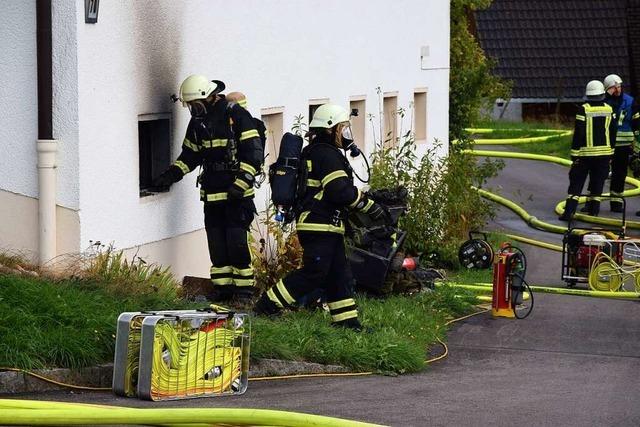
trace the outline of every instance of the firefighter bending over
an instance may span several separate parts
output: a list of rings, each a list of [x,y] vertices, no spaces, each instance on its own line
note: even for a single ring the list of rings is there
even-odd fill
[[[569,221],[575,213],[585,181],[588,174],[590,180],[589,187],[590,193],[588,198],[589,206],[589,214],[597,216],[600,208],[600,197],[609,168],[609,162],[615,146],[616,128],[615,115],[611,107],[604,102],[605,90],[603,83],[594,79],[587,84],[585,93],[586,101],[579,107],[575,122],[575,127],[571,149],[572,164],[569,173],[568,197],[565,204],[565,209],[559,220]]]
[[[325,291],[333,325],[345,327],[358,331],[363,330],[358,318],[357,305],[353,298],[352,274],[346,257],[344,235],[347,210],[357,210],[367,213],[374,219],[390,223],[390,216],[386,209],[370,200],[353,183],[352,172],[348,162],[340,149],[348,146],[353,140],[347,111],[338,105],[324,104],[317,109],[309,126],[309,145],[303,149],[302,158],[306,159],[307,185],[296,219],[297,234],[303,250],[303,265],[301,269],[292,272],[263,294],[254,309],[257,314],[276,315],[284,308],[294,307],[303,296],[317,289]]]
[[[190,110],[191,116],[179,157],[153,184],[160,186],[168,186],[182,179],[184,175],[202,165],[201,173],[197,181],[200,186],[200,197],[204,204],[205,226],[211,263],[211,281],[214,286],[212,299],[219,301],[235,300],[241,303],[247,303],[253,295],[254,278],[248,241],[248,232],[256,210],[253,202],[255,177],[262,169],[264,146],[256,126],[256,121],[246,110],[237,103],[227,101],[224,96],[219,94],[225,87],[224,83],[216,80],[210,81],[202,75],[191,75],[185,79],[180,88],[180,101]]]

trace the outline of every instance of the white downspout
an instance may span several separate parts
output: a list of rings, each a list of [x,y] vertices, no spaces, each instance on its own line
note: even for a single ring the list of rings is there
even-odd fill
[[[38,208],[39,230],[39,264],[42,266],[57,256],[56,241],[57,236],[56,229],[56,164],[57,140],[43,139],[38,139],[37,143],[38,163],[37,161],[38,174],[39,196]]]

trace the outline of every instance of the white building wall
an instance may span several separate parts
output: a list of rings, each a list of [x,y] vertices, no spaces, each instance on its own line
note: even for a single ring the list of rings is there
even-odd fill
[[[89,239],[113,243],[123,248],[167,238],[202,228],[203,221],[194,172],[172,188],[168,194],[139,198],[137,118],[139,114],[169,112],[173,114],[173,159],[177,156],[188,119],[187,110],[169,101],[169,94],[176,93],[182,79],[193,72],[225,81],[229,90],[240,90],[248,94],[250,111],[259,117],[260,108],[284,106],[285,129],[289,129],[296,114],[307,114],[309,98],[323,98],[347,106],[351,95],[367,94],[367,113],[377,114],[376,87],[399,93],[398,105],[406,108],[413,98],[413,88],[428,87],[428,135],[430,140],[437,138],[446,145],[448,129],[449,4],[447,0],[390,2],[386,1],[259,1],[229,2],[220,0],[180,2],[163,0],[154,2],[101,2],[98,24],[84,24],[81,13],[77,14],[78,28],[81,245],[87,245]],[[421,65],[420,48],[429,45],[429,56]],[[258,197],[257,206],[264,206],[264,189]],[[77,9],[83,9],[83,0],[76,0]],[[368,127],[368,145],[372,146],[371,131]]]
[[[228,91],[241,90],[249,97],[249,110],[258,118],[262,108],[283,107],[284,129],[289,130],[297,114],[307,115],[310,99],[325,98],[348,107],[350,97],[366,95],[366,115],[374,114],[376,135],[379,139],[378,112],[380,100],[376,90],[398,93],[398,106],[408,108],[416,88],[427,88],[427,134],[430,144],[436,139],[442,142],[446,153],[448,129],[449,0],[406,0],[399,2],[355,0],[296,1],[288,0],[230,2],[215,0],[132,2],[101,2],[98,24],[84,23],[84,0],[53,0],[53,115],[54,137],[59,140],[57,201],[60,206],[75,212],[73,237],[63,250],[87,248],[90,239],[113,243],[123,249],[181,236],[188,240],[193,232],[203,228],[202,208],[193,172],[166,194],[140,198],[138,178],[138,115],[153,113],[171,114],[173,158],[178,156],[189,112],[168,99],[187,75],[198,72],[227,82]],[[29,198],[38,198],[35,142],[37,138],[37,82],[35,2],[7,1],[0,3],[0,97],[3,101],[0,117],[0,190]],[[373,152],[372,125],[366,125],[366,151]],[[257,196],[258,210],[265,206],[266,184]],[[273,152],[267,163],[275,161]],[[27,249],[36,250],[30,242]]]
[[[36,141],[38,136],[38,108],[36,40],[36,18],[35,1],[0,1],[0,125],[0,189],[29,197],[38,198]],[[53,31],[53,94],[54,98],[53,127],[54,138],[60,140],[58,156],[58,204],[71,209],[78,209],[78,192],[77,83],[75,6],[73,2],[60,0],[52,2],[53,27],[63,31]]]
[[[52,0],[52,38],[53,50],[52,54],[53,92],[53,137],[58,140],[57,167],[57,204],[76,210],[80,209],[79,202],[80,197],[79,188],[79,150],[81,143],[79,132],[78,96],[79,92],[78,83],[79,72],[78,65],[78,29],[75,24],[78,16],[84,16],[84,2],[74,2],[66,0]]]
[[[33,197],[37,196],[36,143],[37,135],[37,110],[36,23],[35,2],[7,1],[0,4],[0,130],[0,189]]]
[[[9,0],[0,2],[0,106],[0,220],[0,250],[20,253],[27,258],[36,260],[38,252],[38,181],[36,143],[38,132],[37,46],[36,37],[36,1]],[[57,161],[57,180],[58,228],[57,245],[59,254],[78,251],[80,247],[78,210],[79,204],[78,181],[78,151],[77,80],[76,5],[72,2],[54,0],[52,7],[53,27],[64,29],[52,33],[53,53],[53,137],[59,141]]]

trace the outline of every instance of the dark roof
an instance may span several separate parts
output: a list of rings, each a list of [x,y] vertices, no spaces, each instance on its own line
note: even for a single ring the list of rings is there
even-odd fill
[[[630,65],[627,35],[627,0],[494,0],[490,8],[476,13],[478,38],[486,54],[497,61],[495,72],[500,76],[513,81],[512,97],[517,98],[582,98],[586,82],[595,79],[602,80],[607,75],[613,73],[620,75],[628,89],[630,82]]]

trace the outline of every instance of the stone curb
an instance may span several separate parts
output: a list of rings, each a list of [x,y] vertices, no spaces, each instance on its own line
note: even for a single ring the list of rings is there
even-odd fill
[[[349,372],[347,368],[336,365],[324,365],[316,363],[270,359],[251,359],[249,378],[282,375],[316,374],[329,373],[340,373]],[[98,366],[74,370],[61,368],[44,370],[34,370],[33,372],[44,377],[63,383],[81,386],[108,388],[112,387],[113,364],[106,364]],[[0,372],[0,395],[7,394],[42,392],[66,389],[71,389],[51,383],[21,372],[7,371],[9,372]]]

